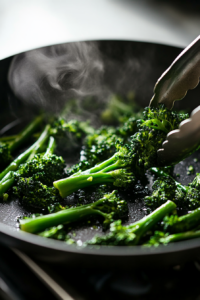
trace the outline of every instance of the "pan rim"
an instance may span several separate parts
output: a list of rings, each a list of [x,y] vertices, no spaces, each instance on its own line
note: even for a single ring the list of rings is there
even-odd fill
[[[23,242],[27,243],[30,247],[32,246],[41,247],[47,251],[56,250],[65,253],[78,254],[85,255],[108,256],[120,256],[118,257],[127,256],[132,257],[145,256],[149,255],[150,256],[161,255],[190,250],[200,248],[200,238],[195,238],[190,240],[180,241],[166,245],[160,245],[157,247],[149,247],[145,248],[144,246],[86,246],[69,245],[62,241],[45,238],[37,235],[18,230],[6,224],[0,223],[0,234],[3,234],[13,239]],[[4,241],[0,241],[2,243]]]

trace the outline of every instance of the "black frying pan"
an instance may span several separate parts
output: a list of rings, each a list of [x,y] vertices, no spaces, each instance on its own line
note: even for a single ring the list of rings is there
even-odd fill
[[[85,248],[81,249],[74,246],[67,245],[63,242],[42,238],[38,236],[19,231],[16,225],[16,221],[17,217],[28,211],[20,205],[18,201],[13,201],[6,203],[0,203],[0,243],[10,247],[14,247],[23,251],[36,258],[53,263],[60,263],[80,267],[97,267],[108,268],[112,267],[121,268],[160,267],[173,265],[200,258],[200,239],[185,241],[150,249],[145,249],[139,246],[133,247],[115,247]],[[143,106],[148,105],[153,93],[153,88],[157,79],[181,51],[181,49],[174,47],[148,43],[124,41],[99,41],[99,47],[104,60],[105,66],[104,83],[114,92],[123,95],[126,90],[135,90],[138,103]],[[27,114],[27,109],[31,114],[32,108],[25,106],[16,99],[13,102],[13,96],[9,89],[7,82],[7,73],[12,58],[8,58],[0,61],[0,96],[1,102],[0,123],[1,127],[15,118],[12,116]],[[193,180],[194,175],[186,176],[186,168],[192,163],[195,167],[195,172],[200,172],[200,163],[194,163],[193,158],[200,158],[200,153],[196,153],[175,167],[175,172],[180,174],[180,180],[184,185]],[[144,216],[142,200],[126,195],[126,197],[129,202],[129,217],[126,223],[130,223]],[[193,91],[188,93],[184,100],[177,102],[176,105],[179,109],[189,109],[190,111],[199,104],[200,88],[198,88]],[[95,232],[89,225],[84,225],[83,227],[75,229],[77,236],[84,240],[93,236]]]

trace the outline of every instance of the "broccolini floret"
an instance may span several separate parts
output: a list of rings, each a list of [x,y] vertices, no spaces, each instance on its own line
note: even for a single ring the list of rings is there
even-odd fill
[[[196,173],[196,176],[192,182],[191,184],[190,182],[186,188],[186,196],[185,200],[188,205],[188,206],[190,209],[194,209],[200,207],[200,173]]]
[[[133,134],[137,131],[137,121],[139,118],[139,116],[137,117],[131,117],[126,120],[122,125],[116,128],[116,133],[119,137],[123,139],[124,142],[128,141]],[[143,116],[141,115],[140,115],[141,118]]]
[[[180,123],[181,122],[189,117],[188,114],[180,113],[182,114],[167,109],[164,104],[160,104],[157,108],[153,108],[145,107],[143,114],[143,119],[137,121],[139,132],[134,135],[132,141],[131,145],[134,150],[133,154],[136,160],[135,164],[139,171],[139,172],[143,172],[148,169],[152,167],[157,166],[157,149],[161,148],[162,144],[166,138],[166,135],[172,130],[177,129]]]
[[[29,178],[27,177],[32,177],[33,180],[40,181],[44,184],[52,187],[53,181],[57,180],[63,176],[64,172],[65,163],[62,157],[54,154],[46,154],[44,155],[40,154],[36,154],[32,159],[24,164],[20,165],[17,173],[16,174],[16,179],[19,177],[24,177]]]
[[[197,173],[192,183],[188,184],[188,186],[183,185],[167,174],[158,168],[151,168],[151,171],[156,174],[160,177],[154,183],[152,187],[153,191],[152,195],[146,196],[144,200],[146,205],[154,209],[167,200],[170,199],[176,203],[180,208],[190,209],[194,209],[200,207],[200,173]]]
[[[151,195],[145,197],[144,200],[146,205],[153,209],[155,209],[156,208],[169,199],[173,201],[178,205],[182,207],[187,204],[183,201],[186,195],[184,191],[178,186],[176,184],[175,180],[171,177],[168,175],[163,179],[164,178],[159,178],[153,183],[152,188],[153,191]]]
[[[170,131],[175,130],[173,129],[178,128],[181,122],[186,119],[189,118],[189,114],[182,112],[178,112],[172,111],[166,108],[165,104],[161,104],[156,108],[154,108],[146,107],[143,112],[143,121],[141,122],[141,126],[145,126],[156,129],[156,130],[160,130],[166,133],[166,134]]]
[[[50,187],[46,185],[45,185],[39,181],[37,181],[31,177],[27,178],[20,177],[17,181],[16,185],[13,188],[13,193],[22,203],[26,205],[31,206],[42,208],[46,208],[51,204],[61,201],[61,198],[58,192],[54,187]]]

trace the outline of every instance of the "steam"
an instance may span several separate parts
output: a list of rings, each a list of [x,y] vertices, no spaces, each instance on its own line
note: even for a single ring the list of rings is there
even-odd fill
[[[8,80],[11,88],[17,98],[29,104],[33,104],[57,112],[67,100],[74,97],[80,98],[91,96],[96,96],[96,98],[102,98],[102,79],[104,68],[100,53],[96,42],[79,42],[77,43],[69,43],[47,47],[23,53],[14,57],[11,64],[8,75]]]
[[[97,128],[101,123],[101,113],[111,98],[112,94],[120,95],[124,101],[127,101],[127,95],[133,92],[136,94],[134,101],[142,106],[148,105],[153,93],[153,88],[157,79],[163,70],[162,62],[163,56],[162,51],[155,45],[132,42],[103,41],[99,42],[87,42],[69,43],[41,48],[20,54],[14,57],[9,68],[8,80],[15,97],[11,97],[10,106],[15,111],[15,104],[16,97],[27,105],[20,105],[20,114],[27,115],[21,111],[22,106],[29,116],[31,111],[30,106],[42,107],[46,111],[51,111],[57,115],[65,109],[65,115],[66,119],[90,120],[91,124]],[[161,65],[157,62],[161,60]]]

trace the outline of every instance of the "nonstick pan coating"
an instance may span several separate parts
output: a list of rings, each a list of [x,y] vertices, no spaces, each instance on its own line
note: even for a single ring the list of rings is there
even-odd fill
[[[17,218],[22,215],[30,212],[20,205],[19,201],[15,200],[7,203],[0,203],[0,243],[17,248],[36,258],[53,263],[60,263],[80,267],[124,268],[157,267],[169,266],[200,258],[200,239],[191,240],[151,249],[145,249],[139,246],[133,247],[122,247],[78,248],[74,246],[67,245],[63,242],[43,238],[34,235],[19,231],[17,227]],[[169,66],[176,56],[180,53],[181,49],[169,46],[148,43],[124,41],[99,41],[99,47],[103,57],[105,65],[104,83],[115,93],[123,95],[126,90],[134,90],[136,93],[136,99],[140,105],[147,106],[153,94],[153,89],[156,81],[165,69]],[[32,108],[25,106],[12,95],[7,84],[7,72],[12,58],[8,58],[0,61],[1,118],[0,123],[1,127],[19,116],[32,110]],[[192,164],[195,169],[195,173],[200,171],[200,152],[197,152],[183,162],[179,163],[175,168],[175,172],[180,174],[180,180],[183,184],[187,184],[193,180],[194,175],[186,175],[186,170],[188,166]],[[124,196],[129,202],[129,216],[125,223],[127,224],[136,221],[144,216],[143,203],[139,196],[133,193]],[[193,91],[188,93],[184,100],[176,103],[176,107],[180,109],[189,109],[190,111],[199,104],[200,88],[198,87]],[[80,228],[75,226],[76,239],[87,240],[102,230],[101,226],[96,229],[86,224]],[[194,158],[197,158],[199,162],[194,163]],[[126,68],[129,62],[131,68]],[[126,75],[122,70],[127,70]]]

